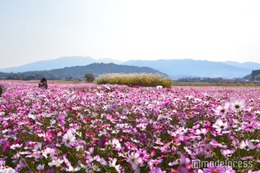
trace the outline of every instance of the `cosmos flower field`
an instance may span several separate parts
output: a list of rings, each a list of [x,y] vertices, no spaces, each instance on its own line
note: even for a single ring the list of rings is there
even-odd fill
[[[50,84],[48,89],[39,89],[36,84],[28,84],[24,82],[2,82],[5,91],[0,98],[0,172],[95,172],[158,173],[165,172],[196,173],[233,173],[238,172],[245,173],[259,172],[260,164],[260,88],[226,87],[173,87],[169,88],[155,87],[131,87],[119,85],[71,84]],[[211,163],[220,163],[225,162],[230,164],[208,164]],[[208,163],[199,166],[193,163]]]

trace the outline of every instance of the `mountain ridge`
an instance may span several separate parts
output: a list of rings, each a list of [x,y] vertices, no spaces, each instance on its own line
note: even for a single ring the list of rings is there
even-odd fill
[[[172,77],[176,79],[180,78],[195,77],[211,77],[234,78],[241,78],[249,74],[253,70],[256,68],[260,69],[260,64],[256,63],[246,63],[246,65],[241,64],[237,62],[236,61],[236,65],[231,65],[230,63],[222,62],[218,62],[202,60],[182,59],[183,60],[174,59],[176,60],[171,59],[173,60],[131,60],[124,63],[128,65],[145,66],[155,69],[167,74]],[[254,64],[252,68],[247,65],[249,64]]]
[[[72,67],[73,66],[79,65],[83,63],[87,65],[88,64],[95,63],[96,61],[96,60],[90,57],[74,56],[64,56],[66,57],[61,57],[54,59],[46,60],[42,60],[34,62],[19,66],[0,69],[1,72],[13,72],[15,73],[20,72],[35,71],[48,70],[57,69],[67,67],[69,67],[72,63]]]
[[[31,80],[38,80],[44,77],[50,80],[71,80],[73,79],[84,80],[84,78],[85,74],[89,73],[93,74],[97,76],[102,74],[111,73],[153,73],[160,74],[164,76],[168,76],[165,74],[160,72],[160,71],[147,67],[141,67],[126,65],[120,65],[112,63],[93,63],[88,65],[82,66],[78,66],[66,67],[58,69],[39,71],[32,71],[16,73],[4,73],[0,72],[0,79],[10,79]]]
[[[18,72],[46,70],[52,70],[66,67],[81,66],[88,65],[94,63],[99,63],[104,62],[108,63],[111,62],[116,64],[137,66],[140,67],[149,67],[151,68],[167,74],[175,79],[181,78],[194,77],[211,77],[234,78],[241,78],[249,74],[254,70],[260,69],[260,63],[249,62],[239,63],[240,62],[230,61],[220,62],[203,60],[183,59],[170,59],[148,60],[140,60],[118,61],[109,58],[99,59],[95,59],[91,57],[75,56],[68,56],[66,57],[62,57],[55,59],[49,60],[39,61],[21,66],[10,68],[0,69],[1,72]]]

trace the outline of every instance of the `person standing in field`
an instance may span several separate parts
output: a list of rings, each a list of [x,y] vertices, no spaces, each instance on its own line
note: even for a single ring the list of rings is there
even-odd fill
[[[38,85],[39,88],[42,88],[47,89],[48,87],[47,81],[46,78],[42,78],[40,81],[40,83]]]
[[[3,87],[0,83],[0,98],[3,92]]]

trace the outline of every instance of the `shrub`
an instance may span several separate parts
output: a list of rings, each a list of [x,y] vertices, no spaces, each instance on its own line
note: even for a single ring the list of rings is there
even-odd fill
[[[85,74],[85,76],[84,76],[87,82],[93,82],[95,79],[95,75],[91,73],[87,73],[89,74]]]
[[[136,73],[125,74],[121,73],[112,73],[108,74],[104,74],[99,76],[95,82],[98,84],[116,84],[132,86],[158,86],[160,85],[164,87],[171,87],[173,84],[173,80],[169,78],[166,78],[158,74],[148,74],[144,73],[140,74]]]

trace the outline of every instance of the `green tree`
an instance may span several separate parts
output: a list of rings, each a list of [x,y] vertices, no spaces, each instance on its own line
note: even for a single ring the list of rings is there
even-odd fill
[[[88,74],[84,74],[86,75],[84,76],[86,81],[89,82],[93,82],[95,79],[95,75],[91,73],[86,73]]]

